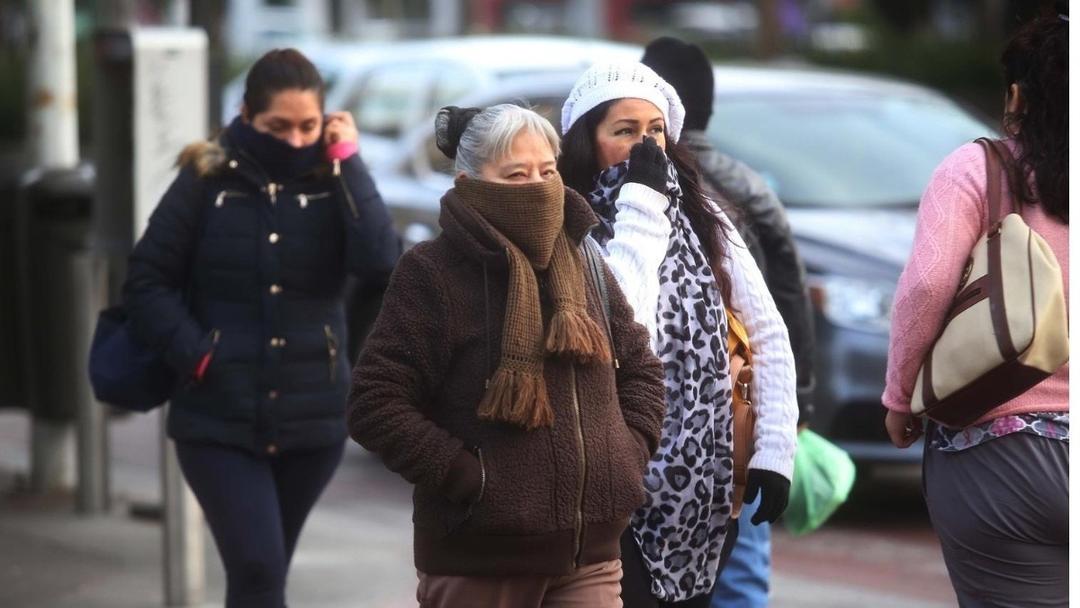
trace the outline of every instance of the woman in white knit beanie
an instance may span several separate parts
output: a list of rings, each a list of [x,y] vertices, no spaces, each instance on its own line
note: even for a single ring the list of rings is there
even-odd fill
[[[558,164],[565,183],[586,197],[601,221],[592,234],[601,245],[608,264],[635,311],[635,319],[647,328],[655,352],[664,364],[667,411],[660,447],[648,465],[645,478],[646,502],[633,516],[623,540],[623,598],[626,608],[709,606],[715,579],[733,544],[738,522],[732,516],[733,493],[732,424],[732,388],[727,357],[728,307],[745,326],[754,352],[754,375],[749,397],[757,417],[746,502],[762,494],[762,505],[754,522],[777,519],[785,506],[794,460],[797,415],[794,364],[786,329],[756,264],[726,215],[704,190],[692,155],[678,144],[685,112],[674,88],[641,63],[595,64],[579,78],[562,110],[563,152]]]

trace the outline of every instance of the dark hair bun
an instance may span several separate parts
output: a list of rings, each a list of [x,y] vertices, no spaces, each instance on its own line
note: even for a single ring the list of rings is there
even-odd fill
[[[446,106],[439,111],[435,120],[436,147],[451,159],[456,157],[457,149],[463,134],[472,118],[483,110],[479,108],[462,108],[455,106]]]

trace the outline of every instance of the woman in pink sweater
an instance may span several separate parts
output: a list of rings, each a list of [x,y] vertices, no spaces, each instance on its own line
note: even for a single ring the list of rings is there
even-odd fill
[[[924,494],[960,606],[1068,606],[1068,368],[1067,364],[1050,377],[1019,396],[995,408],[973,425],[956,431],[930,424],[924,458]],[[948,156],[937,169],[920,202],[914,251],[899,281],[894,304],[886,389],[883,397],[888,435],[897,447],[908,447],[923,434],[921,420],[911,416],[911,397],[919,368],[938,335],[961,279],[968,256],[987,225],[986,157],[978,144],[967,144]],[[1008,208],[1019,208],[1024,221],[1047,241],[1059,261],[1068,294],[1068,122],[1067,91],[1068,15],[1054,12],[1030,22],[1011,40],[1002,57],[1008,84],[1004,124],[1012,157],[1005,159],[1002,202]]]

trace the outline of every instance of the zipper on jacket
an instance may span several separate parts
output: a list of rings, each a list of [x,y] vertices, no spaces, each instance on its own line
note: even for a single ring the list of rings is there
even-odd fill
[[[221,332],[220,330],[215,328],[211,330],[210,334],[212,342],[210,350],[208,354],[211,362],[215,356],[217,347],[220,340]],[[197,380],[193,379],[186,383],[189,387],[202,382],[202,379]]]
[[[358,208],[346,182],[340,171],[340,161],[335,160],[334,169],[334,174],[338,179],[343,191],[346,201],[349,206],[353,219],[359,219],[359,213]]]
[[[303,193],[296,195],[296,199],[301,209],[306,209],[310,202],[324,199],[330,196],[330,192],[323,192],[321,193],[307,194]]]
[[[486,481],[486,468],[482,448],[478,445],[475,449],[480,466],[481,478],[481,485],[479,493],[476,499],[473,503],[473,505],[479,504],[483,499],[486,489],[487,482]]]
[[[574,569],[578,568],[584,543],[583,539],[584,531],[584,496],[586,476],[586,456],[581,411],[577,388],[576,367],[570,363],[571,372],[570,377],[570,385],[577,432],[577,444],[580,467],[578,479],[578,488],[575,506],[574,547],[572,562]]]
[[[216,353],[217,348],[220,340],[221,335],[221,331],[215,328],[211,332],[212,345],[211,346],[210,353],[211,361]]]
[[[336,337],[332,331],[329,325],[324,325],[324,333],[326,338],[329,363],[329,382],[333,384],[336,380],[338,353],[338,342]]]
[[[236,198],[246,196],[244,192],[225,190],[221,190],[216,197],[214,204],[217,209],[223,207],[227,198]]]
[[[251,164],[255,171],[267,182],[267,186],[261,186],[260,189],[269,195],[272,204],[276,204],[277,194],[284,189],[284,184],[275,184],[268,174],[257,161],[242,149],[236,149],[237,155],[243,158],[247,163]],[[257,177],[254,181],[258,183]]]
[[[482,262],[483,270],[483,279],[484,301],[485,322],[484,326],[485,330],[484,350],[485,370],[485,381],[484,386],[485,390],[490,389],[490,380],[493,373],[491,365],[491,353],[490,325],[489,286],[488,270],[487,261]]]
[[[461,520],[449,525],[447,530],[447,534],[451,534],[456,531],[472,518],[476,506],[482,502],[486,491],[487,480],[486,467],[482,449],[480,446],[474,446],[468,450],[478,459],[480,467],[481,483],[480,489],[477,497],[467,505],[465,513]]]
[[[269,196],[272,204],[276,204],[277,196],[279,190],[283,189],[280,185],[275,183],[271,181],[265,188],[265,190]]]

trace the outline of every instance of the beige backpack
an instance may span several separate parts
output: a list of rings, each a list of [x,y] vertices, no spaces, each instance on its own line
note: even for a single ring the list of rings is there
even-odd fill
[[[1001,217],[1001,182],[1003,158],[1011,153],[1001,141],[977,140],[986,152],[989,213],[988,231],[977,243],[968,262],[959,289],[936,342],[922,364],[913,393],[911,413],[925,416],[947,427],[958,428],[969,426],[995,407],[1025,392],[1067,363],[1069,356],[1067,308],[1061,271],[1055,255],[1044,239],[1026,224],[1016,209]]]

